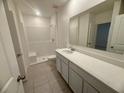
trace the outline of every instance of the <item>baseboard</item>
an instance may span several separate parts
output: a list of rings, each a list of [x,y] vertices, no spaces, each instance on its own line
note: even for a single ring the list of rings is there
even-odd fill
[[[42,63],[49,61],[47,60],[44,61],[31,63],[30,66],[35,65]]]

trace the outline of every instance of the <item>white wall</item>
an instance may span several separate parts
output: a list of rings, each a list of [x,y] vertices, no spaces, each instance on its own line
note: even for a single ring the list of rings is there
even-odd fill
[[[70,17],[74,16],[80,13],[89,9],[89,8],[94,7],[94,6],[103,2],[107,0],[69,0],[69,1],[66,5],[59,9],[57,15],[58,31],[57,36],[58,36],[57,40],[58,39],[57,43],[58,47],[57,45],[58,48],[66,47],[66,46],[68,43],[68,39],[69,25],[69,21]]]
[[[37,56],[46,56],[53,55],[54,53],[55,48],[55,44],[54,39],[51,38],[55,37],[53,32],[52,34],[51,31],[52,33],[51,28],[51,19],[47,17],[41,17],[29,15],[24,15],[24,24],[26,31],[26,32],[28,39],[29,48],[29,52],[36,52],[37,54]]]
[[[107,10],[105,11],[104,11],[95,15],[95,20],[96,22],[94,23],[99,24],[110,22],[111,22],[113,10]]]

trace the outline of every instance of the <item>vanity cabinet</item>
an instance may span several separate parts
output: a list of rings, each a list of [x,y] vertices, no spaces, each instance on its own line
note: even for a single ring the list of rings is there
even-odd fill
[[[82,84],[83,86],[83,81],[81,77],[74,71],[72,70],[74,69],[69,68],[69,85],[73,91],[75,93],[82,93],[82,89],[83,87]]]
[[[75,64],[75,62],[68,61],[70,60],[66,58],[62,55],[58,53],[57,52],[56,64],[58,72],[60,73],[63,78],[67,83],[73,91],[75,93],[118,93],[112,89],[102,82],[97,79],[96,77],[92,76],[92,74],[87,73],[87,72]]]

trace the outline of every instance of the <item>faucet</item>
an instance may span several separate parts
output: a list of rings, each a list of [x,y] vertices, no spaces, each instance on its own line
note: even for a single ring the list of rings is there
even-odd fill
[[[75,51],[75,49],[73,47],[69,47],[71,51]]]

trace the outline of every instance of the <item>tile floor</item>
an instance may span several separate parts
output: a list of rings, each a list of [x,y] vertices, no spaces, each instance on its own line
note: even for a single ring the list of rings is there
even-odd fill
[[[28,69],[28,81],[24,83],[24,86],[26,93],[72,93],[71,89],[68,86],[60,75],[57,71],[56,68],[55,61],[50,61],[46,62],[39,64],[31,66]]]

